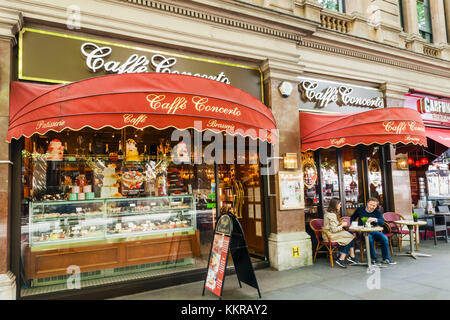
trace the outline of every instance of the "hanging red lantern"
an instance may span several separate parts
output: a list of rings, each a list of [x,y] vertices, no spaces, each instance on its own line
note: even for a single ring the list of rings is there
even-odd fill
[[[429,163],[428,159],[426,157],[422,157],[424,158],[420,158],[422,159],[420,160],[421,164],[425,165]]]
[[[409,165],[415,164],[414,163],[414,159],[410,157],[409,156],[408,160],[407,160]]]
[[[415,165],[416,167],[420,167],[421,165],[421,163],[418,159],[416,162],[415,160]]]

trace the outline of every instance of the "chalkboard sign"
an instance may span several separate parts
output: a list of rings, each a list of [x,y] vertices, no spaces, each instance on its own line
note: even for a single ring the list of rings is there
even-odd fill
[[[211,245],[206,278],[204,283],[202,296],[204,296],[206,288],[221,298],[222,296],[226,268],[229,255],[231,253],[240,287],[242,288],[241,281],[257,289],[259,297],[261,298],[260,292],[252,264],[250,258],[247,245],[245,239],[240,223],[234,215],[230,213],[223,213],[219,218],[215,229],[213,241]]]

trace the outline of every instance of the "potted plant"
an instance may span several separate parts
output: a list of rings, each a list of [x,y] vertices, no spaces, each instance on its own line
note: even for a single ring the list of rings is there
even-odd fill
[[[362,217],[361,220],[362,221],[364,226],[366,226],[366,225],[368,218],[369,217]]]
[[[417,222],[418,220],[418,214],[416,213],[412,213],[413,218],[414,222]]]

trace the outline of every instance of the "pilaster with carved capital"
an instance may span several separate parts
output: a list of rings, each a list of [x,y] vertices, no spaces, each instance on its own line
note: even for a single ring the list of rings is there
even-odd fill
[[[294,0],[294,14],[298,16],[300,16],[309,20],[320,22],[321,21],[320,14],[321,10],[323,9],[323,5],[318,2],[317,0]]]
[[[14,47],[17,44],[16,35],[22,28],[24,23],[23,22],[23,17],[21,12],[13,10],[2,8],[0,11],[0,38],[5,39],[9,39]]]
[[[402,107],[403,105],[403,101],[405,96],[409,91],[410,87],[403,85],[405,84],[399,84],[391,82],[386,82],[380,86],[380,91],[381,89],[384,93],[386,101],[386,106],[389,107]]]

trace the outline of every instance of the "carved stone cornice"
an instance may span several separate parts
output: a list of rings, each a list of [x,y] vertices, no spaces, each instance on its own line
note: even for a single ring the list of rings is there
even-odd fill
[[[189,8],[182,5],[149,0],[148,1],[136,0],[115,0],[119,2],[124,2],[149,8],[155,10],[161,11],[167,14],[171,14],[222,25],[234,28],[238,28],[250,32],[254,32],[296,42],[301,41],[303,35],[314,31],[318,24],[312,21],[304,20],[306,28],[305,30],[289,31],[282,28],[273,27],[273,21],[267,21],[259,23],[243,19],[233,18],[228,15],[220,15],[195,8]],[[252,8],[254,11],[256,8],[266,10],[265,8],[257,7]],[[286,17],[294,18],[292,16],[286,15]],[[302,19],[296,18],[297,22]]]
[[[351,49],[348,47],[341,47],[327,43],[311,40],[303,39],[298,45],[304,47],[336,54],[362,59],[370,62],[374,62],[401,68],[408,69],[413,71],[427,73],[440,76],[448,77],[450,72],[449,70],[450,65],[446,68],[440,67],[426,66],[414,63],[409,63],[396,58],[397,56],[387,57],[386,53],[381,51],[380,47],[380,55],[369,53],[365,50],[359,50]],[[418,54],[405,49],[395,48],[390,49],[408,51],[412,59],[419,58],[413,56]],[[433,57],[426,56],[427,59],[433,59]],[[444,63],[448,63],[448,61],[440,59]],[[401,53],[396,53],[400,56]]]
[[[13,10],[6,9],[2,9],[0,12],[0,38],[6,39],[10,40],[13,46],[17,44],[16,35],[23,27],[23,17],[21,12]]]

